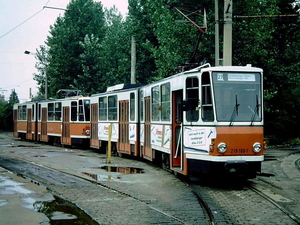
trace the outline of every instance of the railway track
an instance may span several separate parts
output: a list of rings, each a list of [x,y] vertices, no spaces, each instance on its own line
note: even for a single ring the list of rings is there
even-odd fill
[[[262,190],[265,188],[261,183],[255,184],[251,181],[246,181],[245,183],[241,184],[230,185],[223,182],[204,181],[196,182],[183,181],[189,186],[192,191],[197,197],[200,203],[206,211],[206,215],[208,220],[208,224],[255,224],[259,225],[278,224],[300,224],[300,220],[298,216],[271,197]],[[280,195],[273,192],[274,196],[280,197]],[[282,196],[281,200],[284,200]]]
[[[267,201],[274,205],[276,207],[286,215],[297,224],[300,224],[300,217],[296,215],[285,207],[277,202],[272,198],[264,193],[263,192],[252,185],[250,184],[248,184],[247,187],[250,190],[254,192],[262,197]]]

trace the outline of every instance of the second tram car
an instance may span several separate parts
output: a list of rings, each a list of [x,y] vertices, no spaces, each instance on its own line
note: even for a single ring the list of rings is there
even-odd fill
[[[186,175],[192,172],[209,173],[214,172],[218,173],[225,172],[232,174],[244,175],[248,178],[255,177],[261,168],[261,163],[264,159],[263,152],[266,149],[263,132],[263,89],[262,85],[263,75],[262,69],[248,65],[244,67],[233,66],[215,67],[206,64],[194,69],[177,74],[154,83],[138,87],[127,88],[123,85],[117,85],[108,89],[107,92],[91,96],[91,147],[96,148],[106,146],[109,139],[109,127],[112,131],[111,139],[113,148],[120,154],[128,154],[142,157],[149,160],[156,160],[161,161],[162,165],[178,173]]]

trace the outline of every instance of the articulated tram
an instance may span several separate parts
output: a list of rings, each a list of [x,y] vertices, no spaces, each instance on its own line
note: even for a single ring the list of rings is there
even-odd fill
[[[263,131],[263,70],[250,65],[244,66],[233,66],[211,67],[208,63],[201,66],[169,77],[147,85],[116,85],[108,88],[106,92],[97,94],[87,97],[31,103],[16,104],[14,109],[15,113],[15,136],[21,136],[29,140],[48,141],[52,138],[63,144],[71,144],[73,139],[89,139],[90,147],[98,149],[107,147],[110,140],[113,151],[121,155],[126,154],[147,159],[147,160],[160,162],[162,166],[175,172],[187,175],[191,173],[225,173],[241,175],[252,179],[261,169],[261,163],[264,159],[263,152],[266,148]]]

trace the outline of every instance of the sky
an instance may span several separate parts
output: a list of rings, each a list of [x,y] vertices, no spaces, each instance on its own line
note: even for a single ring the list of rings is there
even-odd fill
[[[44,6],[60,8],[66,8],[70,0],[0,0],[0,86],[0,94],[5,96],[5,100],[8,100],[13,88],[17,92],[20,102],[28,101],[30,90],[34,96],[38,91],[36,82],[33,79],[33,73],[38,72],[35,68],[36,60],[34,54],[30,55],[24,54],[25,50],[34,53],[39,46],[44,44],[49,33],[50,25],[53,25],[59,15],[63,15],[64,11],[62,10],[48,9],[47,8],[43,9]],[[115,5],[124,16],[127,12],[128,2],[127,0],[101,0],[102,4],[105,8],[109,8]]]

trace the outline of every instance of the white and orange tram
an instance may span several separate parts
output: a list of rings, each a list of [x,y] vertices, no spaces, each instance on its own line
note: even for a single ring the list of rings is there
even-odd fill
[[[249,65],[243,67],[234,66],[212,67],[208,64],[177,74],[151,84],[138,87],[119,85],[108,88],[107,92],[91,96],[91,133],[90,146],[94,148],[106,147],[110,137],[114,149],[120,154],[127,154],[142,157],[149,160],[161,161],[163,166],[182,174],[187,175],[192,172],[208,173],[213,172],[219,173],[226,172],[233,174],[243,175],[249,178],[254,177],[261,168],[261,163],[264,159],[263,152],[266,149],[263,132],[263,70]],[[111,127],[111,137],[109,131]]]
[[[75,96],[62,99],[52,99],[37,101],[31,101],[23,103],[18,103],[14,105],[14,114],[13,118],[14,122],[14,137],[21,137],[22,139],[35,141],[48,142],[58,145],[68,145],[89,143],[90,133],[90,97]]]

